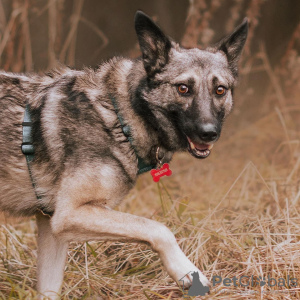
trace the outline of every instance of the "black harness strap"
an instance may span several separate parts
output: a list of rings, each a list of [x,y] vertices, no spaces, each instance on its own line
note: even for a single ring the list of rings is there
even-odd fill
[[[32,135],[32,122],[30,113],[30,109],[28,104],[27,103],[25,107],[24,120],[22,124],[23,128],[23,138],[21,148],[23,154],[25,155],[28,169],[33,188],[37,199],[40,200],[43,198],[37,194],[35,181],[33,177],[30,164],[34,158],[34,149]],[[52,216],[53,212],[49,212],[46,210],[42,208],[41,210],[44,214]]]

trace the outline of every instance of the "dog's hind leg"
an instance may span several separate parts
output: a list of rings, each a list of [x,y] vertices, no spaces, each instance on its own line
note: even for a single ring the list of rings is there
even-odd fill
[[[39,295],[39,299],[43,299],[45,297],[52,299],[56,299],[60,297],[59,296],[62,284],[65,264],[68,246],[68,242],[60,240],[53,236],[51,229],[50,222],[50,217],[40,213],[36,215],[38,230],[38,251],[37,274],[37,288]]]

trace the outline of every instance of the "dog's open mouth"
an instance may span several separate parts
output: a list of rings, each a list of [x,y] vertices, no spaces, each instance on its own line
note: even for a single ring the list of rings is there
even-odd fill
[[[205,158],[209,156],[213,147],[213,144],[198,144],[194,142],[188,137],[187,136],[188,142],[188,150],[194,157],[199,158]]]

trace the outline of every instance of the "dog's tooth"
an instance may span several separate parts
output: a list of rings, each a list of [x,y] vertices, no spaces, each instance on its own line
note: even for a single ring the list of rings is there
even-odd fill
[[[212,149],[214,145],[212,144],[208,146],[208,149],[211,150]]]
[[[190,146],[193,151],[195,148],[195,146],[191,140],[190,142]]]

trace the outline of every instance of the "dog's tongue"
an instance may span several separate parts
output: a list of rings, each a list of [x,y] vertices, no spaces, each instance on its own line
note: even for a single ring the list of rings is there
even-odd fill
[[[210,150],[213,146],[214,145],[204,144],[199,144],[192,141],[191,140],[188,136],[188,139],[190,146],[192,150],[196,148],[196,149],[201,150]]]
[[[200,144],[193,142],[189,142],[194,145],[194,147],[198,149],[199,150],[204,150],[208,149],[210,145],[206,144]]]

